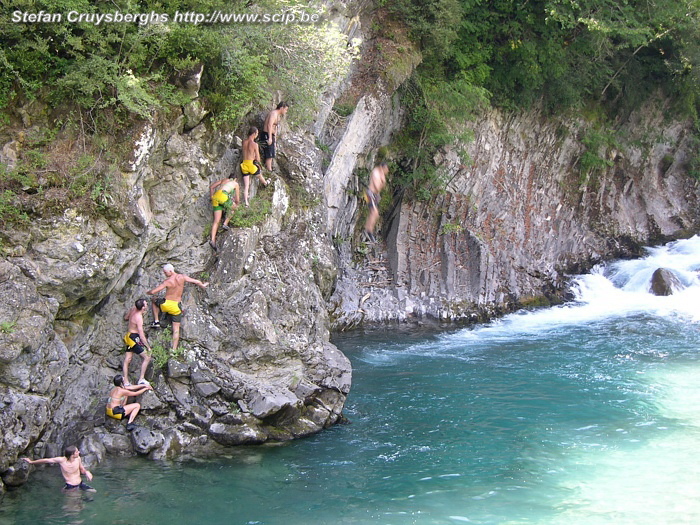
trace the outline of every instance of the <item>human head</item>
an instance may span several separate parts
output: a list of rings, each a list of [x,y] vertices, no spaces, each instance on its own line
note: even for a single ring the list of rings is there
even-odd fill
[[[258,134],[258,128],[254,126],[251,126],[248,131],[248,136],[250,137]]]
[[[124,380],[122,375],[120,374],[118,374],[114,376],[113,380],[113,384],[116,386],[122,386]]]
[[[64,455],[66,459],[70,459],[75,453],[78,450],[76,446],[71,445],[64,448]]]
[[[379,167],[383,170],[385,174],[387,174],[389,170],[388,165],[386,162],[381,162],[380,164],[379,162]]]
[[[135,301],[135,306],[137,309],[138,310],[142,310],[146,307],[147,303],[146,299],[142,298],[140,298]]]
[[[169,263],[168,263],[163,266],[163,272],[168,276],[175,271],[173,265]]]
[[[289,106],[288,105],[286,102],[282,101],[277,105],[277,109],[281,111],[285,115],[287,111]]]

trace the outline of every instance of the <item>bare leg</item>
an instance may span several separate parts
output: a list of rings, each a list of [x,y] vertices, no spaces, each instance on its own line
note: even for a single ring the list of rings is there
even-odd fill
[[[211,231],[211,243],[214,244],[216,240],[216,237],[218,229],[222,214],[222,210],[215,210],[213,213],[213,221]]]
[[[249,204],[249,192],[250,176],[248,175],[243,175],[243,184],[244,188],[243,189],[244,205],[247,207]]]
[[[172,326],[173,331],[172,342],[172,348],[174,354],[177,350],[179,342],[180,326],[180,322],[177,322],[173,321]]]
[[[123,373],[124,383],[126,384],[130,384],[129,377],[128,378],[129,366],[133,356],[133,352],[126,352],[123,364]]]
[[[258,175],[258,178],[259,182],[265,186],[269,185],[268,184],[261,171],[259,171],[257,177]],[[273,159],[269,159],[270,161]],[[271,172],[271,169],[270,170]]]
[[[145,378],[146,372],[151,360],[151,358],[150,354],[149,354],[144,351],[141,355],[142,358],[142,362],[140,376],[139,381],[144,380]]]
[[[125,415],[128,415],[129,417],[128,423],[132,423],[139,412],[141,407],[140,403],[132,403],[124,406],[125,411]]]
[[[365,225],[365,230],[371,233],[373,233],[377,221],[379,217],[379,213],[376,207],[372,207],[367,218]]]
[[[159,322],[159,318],[160,308],[159,306],[155,304],[155,301],[152,301],[151,303],[153,315],[154,317],[154,323],[158,323]]]

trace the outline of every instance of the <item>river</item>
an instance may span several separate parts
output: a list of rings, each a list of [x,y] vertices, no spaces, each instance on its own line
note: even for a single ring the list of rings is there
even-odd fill
[[[696,458],[700,445],[700,280],[700,238],[694,238],[651,249],[643,259],[610,263],[572,280],[573,301],[565,305],[511,315],[487,325],[442,332],[380,331],[337,336],[334,341],[353,361],[353,386],[344,412],[351,423],[337,426],[310,438],[285,444],[231,449],[230,454],[215,460],[163,463],[137,459],[112,459],[94,468],[96,494],[68,497],[61,493],[60,473],[54,467],[33,473],[28,484],[5,495],[0,507],[1,524],[215,524],[267,525],[338,524],[647,525],[700,523],[700,465]],[[658,266],[674,270],[686,288],[666,298],[648,294],[650,276]]]

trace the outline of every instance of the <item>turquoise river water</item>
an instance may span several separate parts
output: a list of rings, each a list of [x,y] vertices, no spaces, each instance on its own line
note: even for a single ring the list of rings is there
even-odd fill
[[[353,387],[345,409],[350,424],[339,425],[310,438],[280,445],[236,448],[217,460],[163,463],[137,459],[110,460],[93,468],[96,495],[68,497],[61,492],[61,477],[55,466],[33,473],[28,484],[6,494],[0,505],[1,524],[230,524],[253,525],[350,524],[648,525],[700,523],[700,288],[700,241],[697,237],[650,250],[644,259],[612,263],[571,280],[575,300],[563,306],[512,315],[493,323],[462,330],[426,333],[387,330],[336,337],[335,342],[354,363]],[[654,297],[647,292],[651,273],[660,266],[673,269],[687,288],[669,297]]]

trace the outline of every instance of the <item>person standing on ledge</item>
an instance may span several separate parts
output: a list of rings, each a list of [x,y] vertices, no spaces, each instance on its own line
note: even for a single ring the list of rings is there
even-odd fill
[[[373,243],[377,243],[374,233],[374,229],[379,216],[379,204],[380,194],[386,183],[386,177],[389,171],[388,166],[385,162],[381,162],[371,171],[365,197],[369,209],[369,213],[364,228],[364,232],[369,241]]]
[[[255,142],[259,135],[259,130],[255,127],[251,127],[248,132],[248,137],[242,142],[242,157],[241,170],[243,177],[243,194],[244,206],[249,207],[249,193],[250,175],[257,176],[261,184],[266,186],[270,183],[265,180],[261,172],[259,148]]]
[[[64,456],[34,460],[25,457],[21,458],[29,464],[59,464],[65,482],[64,491],[70,491],[78,489],[88,492],[98,492],[94,488],[86,484],[82,480],[82,475],[85,475],[90,482],[93,477],[89,470],[85,469],[82,463],[79,450],[74,446],[67,446],[64,450]]]
[[[286,115],[289,107],[287,103],[282,101],[278,104],[276,109],[271,111],[268,115],[263,126],[263,130],[260,134],[260,143],[263,149],[264,162],[267,170],[272,173],[273,160],[276,155],[276,143],[277,133],[280,122],[282,116]]]
[[[152,300],[154,320],[152,328],[160,328],[159,315],[162,312],[170,314],[172,318],[173,335],[172,336],[172,350],[174,354],[177,351],[179,340],[180,325],[182,316],[182,312],[180,303],[184,289],[185,283],[192,283],[204,289],[209,285],[184,274],[180,274],[176,273],[172,264],[168,263],[163,266],[163,272],[166,277],[165,281],[155,288],[146,292],[149,295],[153,295],[164,289],[166,290],[165,297]]]
[[[128,330],[123,339],[126,345],[125,356],[123,364],[123,375],[126,386],[130,386],[129,377],[129,366],[134,354],[140,355],[142,359],[141,369],[138,384],[148,384],[145,378],[146,371],[151,360],[151,350],[143,328],[143,314],[147,308],[147,303],[146,299],[141,298],[135,301],[135,305],[126,312],[124,319],[128,321]]]
[[[224,178],[213,183],[210,187],[210,196],[213,208],[213,221],[211,229],[211,237],[209,243],[212,249],[217,252],[216,237],[222,216],[225,211],[226,217],[221,228],[225,231],[229,229],[228,225],[233,213],[240,202],[239,185],[235,178]]]

